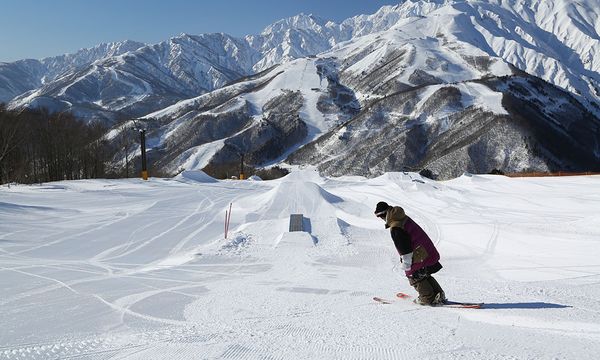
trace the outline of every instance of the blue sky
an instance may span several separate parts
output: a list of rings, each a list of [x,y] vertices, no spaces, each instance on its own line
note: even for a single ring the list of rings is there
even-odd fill
[[[90,47],[103,42],[121,41],[127,39],[150,43],[160,42],[183,32],[191,34],[222,32],[235,36],[260,33],[266,26],[280,19],[301,13],[318,15],[323,18],[339,22],[349,17],[360,14],[371,14],[384,5],[393,5],[403,1],[368,0],[191,0],[0,0],[0,61],[12,61],[25,58],[39,58],[74,52],[81,48]]]

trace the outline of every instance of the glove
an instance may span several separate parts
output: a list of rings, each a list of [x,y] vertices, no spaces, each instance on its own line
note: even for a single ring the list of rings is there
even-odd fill
[[[402,269],[405,271],[407,271],[411,269],[412,263],[412,258],[413,254],[412,252],[404,255],[401,255]]]

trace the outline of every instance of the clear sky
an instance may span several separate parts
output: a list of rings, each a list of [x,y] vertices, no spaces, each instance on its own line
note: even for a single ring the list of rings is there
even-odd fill
[[[74,52],[81,48],[92,47],[100,43],[127,40],[134,40],[147,43],[155,43],[166,40],[181,33],[198,34],[216,32],[221,32],[240,37],[249,34],[258,34],[268,25],[280,19],[303,13],[316,15],[322,18],[339,22],[349,17],[361,14],[371,14],[384,5],[394,5],[404,0],[212,0],[4,0],[0,0],[0,62],[29,58],[39,58]]]

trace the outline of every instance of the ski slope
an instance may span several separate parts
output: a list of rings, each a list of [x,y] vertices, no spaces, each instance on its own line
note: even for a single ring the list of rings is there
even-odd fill
[[[274,181],[217,181],[199,172],[186,172],[174,179],[87,180],[0,187],[0,359],[483,359],[594,359],[600,350],[600,176],[557,178],[512,179],[496,176],[464,176],[448,182],[434,182],[412,173],[388,173],[372,180],[359,177],[323,178],[311,170],[300,170]],[[399,259],[382,221],[372,215],[378,200],[401,206],[429,233],[439,249],[444,267],[436,277],[451,300],[487,303],[484,310],[420,307],[402,299],[385,306],[372,301],[373,295],[392,299],[397,291],[415,294],[400,270]],[[304,213],[306,232],[287,233],[289,214]],[[229,237],[223,238],[225,211],[233,204]]]

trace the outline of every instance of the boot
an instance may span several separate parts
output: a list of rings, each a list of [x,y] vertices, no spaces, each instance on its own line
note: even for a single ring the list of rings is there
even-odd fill
[[[434,298],[434,302],[437,302],[439,304],[443,304],[447,302],[448,301],[443,290],[439,284],[434,277],[430,275],[428,278],[429,282],[433,289],[436,294],[436,297]]]

